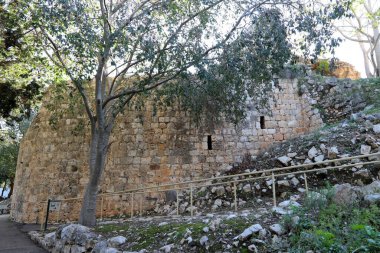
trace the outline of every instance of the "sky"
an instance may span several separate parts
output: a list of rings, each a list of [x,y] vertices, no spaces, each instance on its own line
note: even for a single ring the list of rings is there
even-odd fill
[[[341,60],[349,63],[355,66],[356,70],[360,72],[362,78],[366,78],[366,77],[363,58],[360,47],[358,43],[346,40],[341,43],[341,44],[337,49],[336,47],[336,52],[335,56]]]

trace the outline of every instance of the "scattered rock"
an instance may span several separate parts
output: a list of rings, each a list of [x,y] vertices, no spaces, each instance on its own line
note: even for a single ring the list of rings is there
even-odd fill
[[[295,177],[294,177],[290,180],[292,184],[292,185],[296,187],[297,186],[299,185],[300,181]]]
[[[206,246],[208,242],[208,240],[209,240],[207,236],[202,236],[200,240],[200,245],[202,246]]]
[[[286,201],[281,202],[277,205],[280,207],[284,208],[299,207],[301,206],[298,202],[290,200],[286,200]]]
[[[224,186],[216,186],[218,187],[213,187],[211,190],[211,192],[217,195],[217,196],[221,196],[225,194],[225,190]]]
[[[312,159],[317,156],[318,152],[318,150],[313,146],[308,152],[308,156],[311,160]]]
[[[115,236],[117,237],[113,237],[107,240],[108,244],[108,246],[113,247],[118,247],[126,242],[127,239],[123,236]]]
[[[336,159],[339,153],[338,148],[334,146],[335,147],[330,147],[328,150],[328,159]]]
[[[365,145],[361,145],[360,152],[362,155],[366,155],[370,154],[371,150],[371,146]]]
[[[46,234],[44,238],[45,242],[46,242],[46,246],[50,248],[51,247],[55,246],[56,234],[56,232],[52,232],[47,234]]]
[[[356,200],[357,202],[358,196],[354,189],[350,184],[346,183],[346,184],[335,185],[334,187],[335,193],[334,191],[333,201],[338,204],[347,205],[355,203]]]
[[[279,224],[274,224],[269,227],[271,231],[277,234],[277,235],[281,235],[285,232],[284,231],[283,227]]]
[[[380,193],[376,194],[372,194],[364,196],[364,200],[367,202],[372,204],[373,203],[380,203]]]
[[[287,156],[283,156],[276,159],[281,162],[284,166],[288,166],[288,164],[292,159]]]
[[[318,155],[320,156],[316,156],[314,159],[315,162],[320,162],[324,161],[325,156],[323,155]]]
[[[160,251],[167,253],[170,253],[174,245],[175,244],[168,244],[170,245],[166,245],[160,248]]]
[[[248,239],[248,238],[252,236],[252,234],[256,233],[263,229],[261,225],[259,224],[255,224],[246,229],[238,236],[233,239],[235,240],[239,239],[237,240],[244,241]]]
[[[248,246],[248,250],[249,252],[253,252],[258,253],[258,251],[257,247],[253,244],[252,244]]]
[[[373,131],[377,134],[379,134],[380,132],[380,124],[377,124],[373,126]]]
[[[249,184],[245,184],[247,185],[244,185],[242,189],[244,193],[245,192],[246,193],[251,192],[252,188],[251,190],[251,185]]]

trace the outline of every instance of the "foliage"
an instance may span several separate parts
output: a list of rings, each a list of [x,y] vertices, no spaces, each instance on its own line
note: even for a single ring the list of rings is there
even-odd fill
[[[380,221],[378,218],[380,214],[380,208],[374,204],[369,207],[344,206],[336,204],[331,201],[331,190],[327,189],[318,195],[316,194],[310,198],[308,203],[305,203],[303,207],[296,210],[294,215],[298,215],[300,219],[297,224],[291,224],[291,216],[286,217],[284,220],[286,227],[291,229],[292,235],[290,239],[291,245],[290,252],[305,252],[308,250],[313,250],[319,252],[338,252],[342,253],[347,252],[378,252],[380,243]]]
[[[2,99],[0,101],[0,117],[11,121],[14,120],[21,121],[24,117],[28,118],[32,112],[41,100],[44,87],[57,78],[59,71],[54,66],[50,66],[42,52],[35,34],[33,24],[29,16],[27,3],[13,0],[9,1],[0,0],[0,94]]]
[[[320,60],[315,64],[313,65],[313,69],[315,69],[317,73],[323,76],[325,76],[329,74],[330,72],[330,64],[328,60]]]
[[[13,179],[15,175],[15,171],[16,169],[18,152],[19,148],[19,144],[17,142],[5,143],[1,142],[0,145],[0,182],[4,182],[9,179]]]
[[[8,184],[10,187],[10,193],[8,197],[12,194],[13,186],[13,182],[15,177],[18,155],[20,143],[21,138],[26,132],[35,114],[32,112],[29,118],[24,118],[21,122],[13,121],[8,121],[6,126],[0,132],[0,185],[4,184],[4,189]]]

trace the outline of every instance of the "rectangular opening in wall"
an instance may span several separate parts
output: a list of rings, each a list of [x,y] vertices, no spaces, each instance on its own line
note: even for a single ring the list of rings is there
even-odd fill
[[[207,137],[207,142],[208,150],[212,150],[212,137],[213,136],[209,135]]]
[[[261,129],[265,129],[265,117],[264,116],[260,116],[260,127]]]

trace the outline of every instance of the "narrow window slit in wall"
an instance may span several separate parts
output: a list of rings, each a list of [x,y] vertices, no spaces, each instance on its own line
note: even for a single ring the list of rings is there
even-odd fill
[[[213,136],[209,135],[207,137],[207,142],[208,150],[212,150],[213,149],[212,146],[212,137]]]
[[[261,129],[265,129],[265,117],[264,116],[260,116],[260,127]]]

